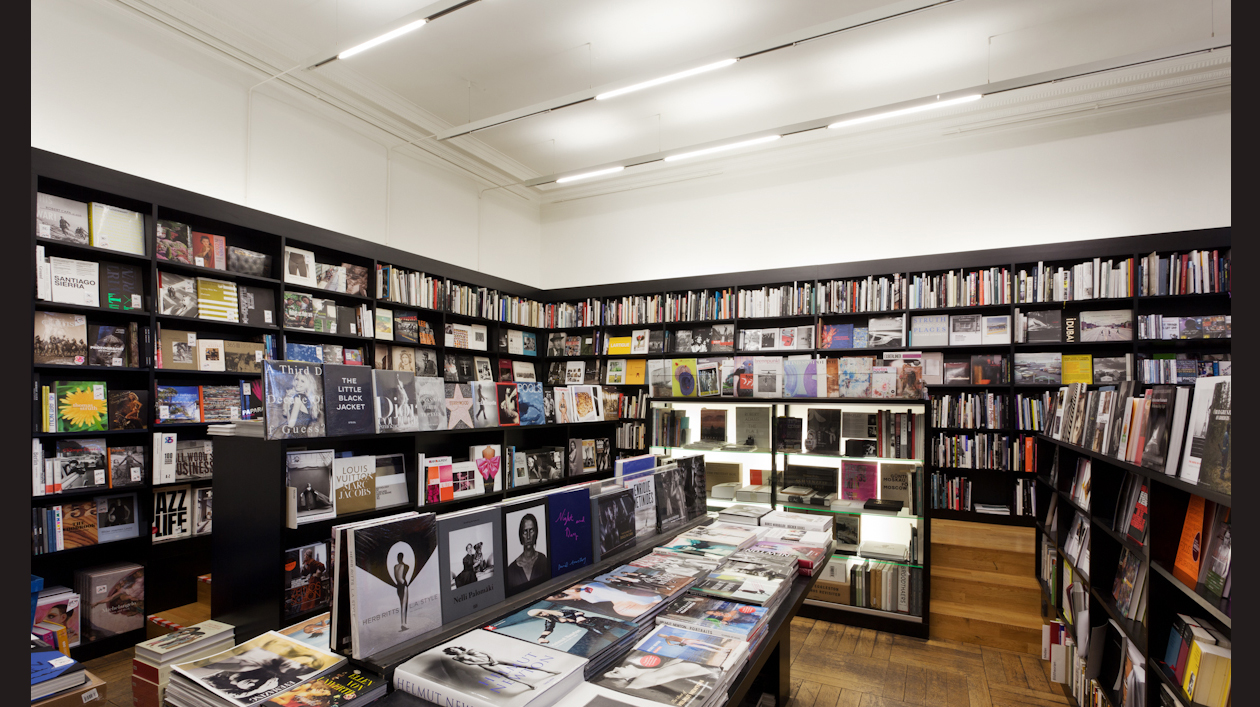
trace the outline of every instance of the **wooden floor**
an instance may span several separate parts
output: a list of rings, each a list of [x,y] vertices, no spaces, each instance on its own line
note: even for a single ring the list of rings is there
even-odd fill
[[[1059,684],[1049,682],[1049,663],[1033,655],[949,640],[923,640],[798,617],[792,621],[791,707],[901,707],[911,705],[954,707],[1049,707],[1068,704]]]
[[[901,707],[909,705],[932,707],[1051,707],[1068,704],[1059,686],[1048,681],[1049,663],[1031,655],[947,640],[923,640],[798,617],[792,621],[792,707]],[[112,707],[131,707],[131,649],[88,662],[86,667],[108,683],[107,696]]]

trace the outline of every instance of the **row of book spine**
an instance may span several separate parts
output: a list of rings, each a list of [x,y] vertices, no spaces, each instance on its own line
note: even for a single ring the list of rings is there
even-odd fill
[[[822,314],[834,314],[889,311],[905,308],[906,277],[900,273],[886,276],[835,280],[822,284],[818,292],[819,298],[818,308]]]
[[[1033,271],[1020,270],[1016,275],[1014,284],[1017,303],[1056,302],[1109,298],[1121,298],[1134,296],[1135,274],[1133,258],[1121,260],[1093,258],[1095,259],[1066,267],[1060,266],[1056,268],[1039,261]]]
[[[791,285],[784,285],[776,287],[769,286],[758,289],[738,290],[738,316],[751,318],[812,315],[816,313],[816,303],[814,282],[799,283],[795,282]]]
[[[1231,292],[1231,250],[1226,250],[1223,254],[1218,250],[1194,250],[1187,253],[1172,253],[1166,257],[1160,257],[1156,251],[1141,259],[1139,278],[1142,296],[1180,295]]]
[[[615,434],[616,447],[621,450],[644,450],[646,439],[646,424],[639,422],[623,422],[618,427]]]
[[[930,402],[933,427],[981,429],[1004,429],[1008,406],[1006,394],[988,393],[977,394],[965,393],[934,396]]]
[[[1011,277],[1008,268],[993,267],[970,272],[961,269],[931,276],[926,274],[914,275],[908,284],[907,308],[922,309],[970,306],[979,306],[1010,303]]]
[[[988,433],[970,435],[938,433],[932,440],[930,459],[939,467],[1012,471],[1023,470],[1029,454],[1023,439],[1004,434]]]
[[[1036,517],[1036,480],[1029,478],[1016,479],[1014,494],[1014,502],[1012,507],[1016,516],[1031,517]]]
[[[922,569],[873,559],[865,559],[849,568],[853,606],[916,616],[922,616]]]
[[[662,295],[634,295],[606,300],[603,304],[604,313],[602,318],[607,325],[625,325],[659,323],[664,321],[665,316],[663,299]]]
[[[588,299],[580,302],[570,303],[550,303],[545,305],[544,312],[543,326],[549,328],[579,327],[598,326],[602,324],[603,307],[601,301],[594,299]]]
[[[1053,419],[1054,401],[1050,392],[1046,391],[1039,395],[1020,393],[1016,395],[1016,430],[1045,433],[1049,431],[1050,424]]]
[[[444,280],[420,272],[407,270],[386,264],[376,264],[376,297],[383,300],[430,309],[439,309],[445,285]]]
[[[719,290],[709,291],[688,291],[684,293],[674,293],[666,294],[663,304],[664,310],[664,321],[669,322],[700,321],[732,319],[735,311],[733,287]]]
[[[1228,375],[1232,374],[1232,361],[1203,360],[1192,354],[1177,354],[1166,357],[1141,358],[1138,362],[1137,379],[1146,384],[1191,384],[1200,377]]]
[[[972,482],[965,476],[952,476],[939,472],[933,472],[931,476],[931,508],[942,510],[972,511]]]

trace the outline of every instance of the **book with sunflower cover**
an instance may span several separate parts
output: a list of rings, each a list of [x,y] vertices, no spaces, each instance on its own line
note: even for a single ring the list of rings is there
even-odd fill
[[[103,431],[108,429],[108,405],[105,382],[99,381],[56,382],[57,418],[57,432],[70,432]]]

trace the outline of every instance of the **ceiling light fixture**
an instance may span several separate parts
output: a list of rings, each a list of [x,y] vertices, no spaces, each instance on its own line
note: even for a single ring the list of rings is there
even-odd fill
[[[931,110],[978,100],[982,98],[984,94],[973,94],[943,101],[938,98],[936,101],[893,111],[878,113],[841,121],[828,125],[828,129],[837,129],[870,122]]]
[[[781,136],[776,134],[739,142],[694,151],[668,156],[663,159],[667,162],[676,161],[749,146],[771,142],[778,140]]]
[[[564,183],[581,180],[598,176],[616,173],[625,169],[625,166],[617,166],[609,168],[558,178],[554,181],[557,183]]]
[[[423,18],[412,22],[341,52],[337,55],[336,59],[345,59],[415,30],[422,26],[428,22],[428,18]]]
[[[735,64],[739,59],[730,58],[702,66],[636,84],[596,95],[595,100],[604,100],[681,79],[729,66]]]

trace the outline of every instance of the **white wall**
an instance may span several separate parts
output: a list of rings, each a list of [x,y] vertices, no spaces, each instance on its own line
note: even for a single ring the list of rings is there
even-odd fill
[[[542,271],[547,287],[565,287],[1135,235],[1231,225],[1231,121],[1229,95],[1225,94],[1153,108],[1138,108],[1002,132],[942,138],[928,146],[887,151],[765,174],[742,174],[737,167],[715,176],[545,205],[543,209],[543,253]]]
[[[111,3],[98,0],[34,0],[31,4],[31,142],[33,146],[150,179],[538,287],[541,240],[539,207],[514,196],[489,192],[467,175],[398,153],[365,126],[360,129],[323,117],[267,87],[249,99],[249,88],[261,79]]]

